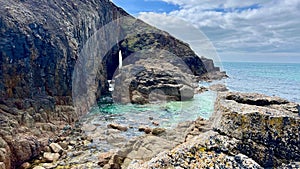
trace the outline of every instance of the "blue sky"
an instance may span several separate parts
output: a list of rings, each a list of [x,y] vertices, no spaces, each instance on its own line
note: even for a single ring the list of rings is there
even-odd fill
[[[300,62],[300,0],[253,0],[249,1],[231,0],[133,0],[112,0],[116,5],[121,7],[131,14],[159,28],[172,33],[173,35],[186,41],[196,50],[199,55],[206,55],[206,53],[201,53],[201,44],[186,38],[194,36],[185,33],[186,37],[181,36],[183,30],[182,23],[178,19],[183,20],[198,30],[202,35],[196,37],[206,37],[213,45],[216,49],[217,53],[223,61],[247,61],[251,62],[255,61],[264,62]],[[189,33],[194,31],[185,30]],[[183,26],[186,30],[187,27]]]
[[[165,12],[170,13],[168,12],[174,11],[179,9],[179,5],[173,4],[158,0],[113,0],[114,3],[120,7],[121,7],[124,9],[129,13],[135,16],[136,16],[141,12],[154,12],[161,13]]]

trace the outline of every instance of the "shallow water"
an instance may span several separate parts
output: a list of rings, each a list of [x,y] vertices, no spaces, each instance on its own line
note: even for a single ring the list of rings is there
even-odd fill
[[[107,151],[111,149],[118,148],[119,144],[125,143],[130,139],[137,136],[143,135],[144,133],[138,131],[139,126],[148,126],[152,128],[156,127],[169,128],[174,128],[181,122],[195,120],[200,117],[207,119],[210,117],[214,109],[214,102],[216,98],[216,93],[210,91],[199,94],[196,94],[192,100],[180,102],[178,101],[155,103],[143,105],[126,104],[102,103],[92,109],[82,120],[83,125],[89,125],[96,126],[97,129],[90,131],[86,131],[87,134],[98,138],[94,143],[102,146],[97,146],[100,151]],[[113,131],[108,129],[107,124],[116,123],[129,128],[126,132]],[[155,126],[152,122],[156,122],[160,126]],[[118,139],[117,143],[112,142]],[[103,137],[103,139],[99,138],[98,137]]]

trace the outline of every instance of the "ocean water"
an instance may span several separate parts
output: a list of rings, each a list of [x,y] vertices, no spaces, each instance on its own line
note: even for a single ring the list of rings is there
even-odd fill
[[[300,63],[259,63],[237,62],[222,62],[223,69],[228,73],[229,78],[223,81],[227,86],[230,90],[234,91],[247,92],[253,92],[262,93],[271,96],[275,95],[294,102],[300,103]]]

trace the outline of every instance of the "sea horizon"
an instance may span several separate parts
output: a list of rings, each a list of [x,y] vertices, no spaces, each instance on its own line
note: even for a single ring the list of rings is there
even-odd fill
[[[229,78],[218,81],[212,83],[225,83],[228,88],[233,91],[259,93],[264,94],[270,96],[276,96],[281,97],[290,101],[300,103],[300,87],[300,67],[300,63],[274,63],[268,62],[266,63],[262,62],[222,62],[222,70],[226,72]]]

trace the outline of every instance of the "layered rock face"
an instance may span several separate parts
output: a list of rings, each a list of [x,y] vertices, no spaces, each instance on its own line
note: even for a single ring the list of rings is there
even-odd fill
[[[300,158],[299,154],[300,146],[299,128],[300,124],[300,119],[298,105],[276,97],[271,97],[255,93],[245,94],[233,92],[219,94],[215,105],[216,109],[215,113],[207,123],[207,128],[213,128],[211,130],[204,132],[182,144],[170,151],[164,152],[147,162],[139,161],[133,161],[130,165],[131,168],[161,168],[166,167],[197,168],[205,168],[209,167],[216,168],[300,168]]]
[[[82,1],[78,0],[70,1],[65,0],[59,1],[52,0],[48,1],[44,0],[37,1],[29,0],[24,1],[18,0],[2,0],[0,4],[0,35],[1,39],[0,44],[0,119],[1,123],[0,134],[0,157],[1,164],[8,168],[14,167],[34,156],[41,150],[43,140],[37,139],[43,137],[45,145],[48,137],[60,127],[59,122],[72,124],[81,115],[87,112],[90,107],[100,95],[108,91],[107,79],[111,78],[118,65],[118,50],[122,51],[124,59],[138,51],[156,49],[169,51],[181,59],[194,75],[199,76],[207,72],[206,68],[199,57],[190,49],[188,45],[176,39],[168,34],[131,17],[124,11],[113,4],[108,0],[100,0]],[[73,108],[74,94],[78,96],[80,112],[77,107]],[[74,82],[80,91],[74,91]],[[181,90],[176,87],[175,93]],[[118,19],[125,16],[125,19]],[[93,76],[91,80],[88,76]],[[141,91],[138,87],[136,91]]]

